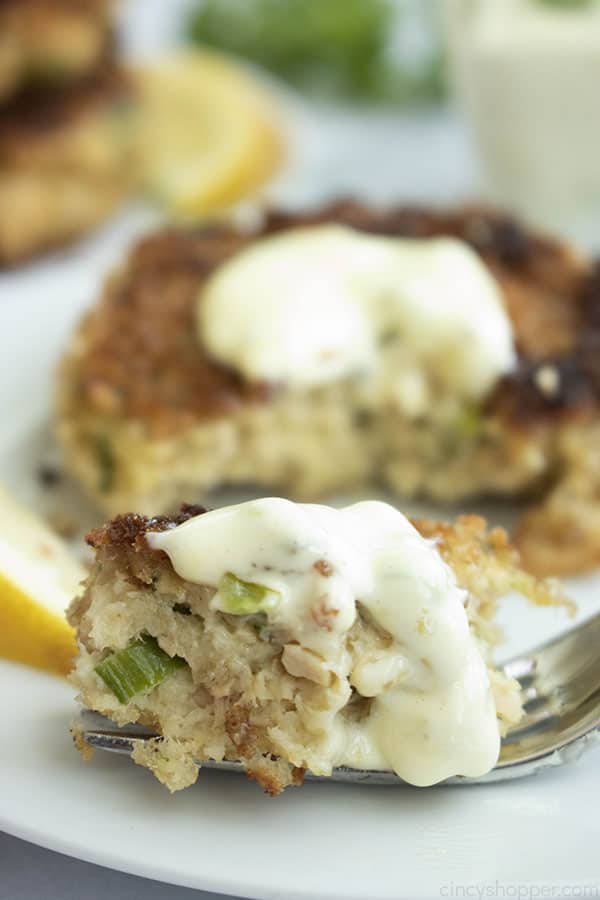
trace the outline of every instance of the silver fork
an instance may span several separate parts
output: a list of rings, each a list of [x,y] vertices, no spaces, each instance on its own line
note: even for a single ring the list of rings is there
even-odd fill
[[[501,668],[510,677],[517,679],[521,687],[524,703],[524,717],[503,739],[499,761],[494,769],[480,778],[454,777],[446,782],[458,784],[494,782],[530,775],[548,766],[555,766],[577,759],[586,747],[596,742],[600,732],[600,613],[587,621],[532,650],[505,663]],[[80,723],[85,741],[92,747],[113,752],[130,754],[134,746],[155,736],[149,731],[137,725],[119,727],[106,718],[84,710]],[[363,770],[340,767],[333,770],[332,780],[376,784],[403,784],[402,780],[392,772]],[[243,767],[238,761],[202,761],[202,767],[230,771],[243,771]]]

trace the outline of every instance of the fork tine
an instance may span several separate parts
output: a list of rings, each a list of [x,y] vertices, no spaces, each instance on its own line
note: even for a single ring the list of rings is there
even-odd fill
[[[502,668],[507,676],[515,678],[520,683],[526,710],[529,702],[544,696],[550,704],[562,707],[573,702],[580,703],[600,688],[600,613],[523,656],[518,657],[505,663]]]

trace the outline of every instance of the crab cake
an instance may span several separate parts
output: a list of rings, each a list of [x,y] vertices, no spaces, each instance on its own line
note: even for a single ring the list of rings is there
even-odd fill
[[[107,67],[83,82],[52,92],[31,91],[0,111],[0,265],[8,265],[54,245],[63,243],[91,229],[107,217],[132,190],[134,140],[132,124],[132,91],[127,77],[115,67]]]
[[[514,588],[538,603],[563,603],[554,586],[525,575],[502,530],[487,531],[483,519],[463,516],[453,526],[430,522],[410,523],[396,508],[368,500],[343,509],[297,504],[278,498],[266,498],[208,512],[187,506],[178,517],[122,516],[87,536],[97,559],[82,596],[74,601],[68,617],[78,632],[81,651],[72,676],[84,705],[123,725],[135,721],[151,727],[157,736],[135,748],[133,758],[174,791],[194,783],[202,760],[237,760],[271,795],[302,781],[305,770],[327,777],[335,766],[394,771],[406,781],[425,787],[454,775],[482,776],[497,763],[501,734],[518,722],[522,709],[518,683],[493,668],[489,656],[499,634],[492,621],[497,598]]]
[[[100,301],[79,328],[61,367],[58,396],[58,430],[69,467],[105,511],[164,509],[223,484],[251,483],[305,500],[381,482],[402,496],[421,496],[448,503],[482,495],[524,499],[529,506],[516,534],[526,564],[539,573],[579,571],[600,564],[600,441],[598,348],[600,344],[600,270],[564,243],[532,233],[500,213],[472,208],[446,212],[400,208],[377,212],[353,203],[340,203],[311,215],[270,213],[254,233],[232,227],[160,232],[142,241],[108,283]]]
[[[0,0],[0,103],[4,102],[24,88],[35,84],[52,87],[82,78],[95,69],[106,55],[112,42],[111,23],[113,3],[109,0]]]

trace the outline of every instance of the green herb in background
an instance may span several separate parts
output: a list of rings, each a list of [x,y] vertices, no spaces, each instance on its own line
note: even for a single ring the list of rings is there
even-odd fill
[[[558,8],[567,8],[565,9],[586,7],[592,5],[592,3],[598,2],[598,0],[538,0],[538,2],[542,2],[544,5],[557,7]]]
[[[390,38],[398,27],[398,17],[404,14],[403,5],[389,0],[203,0],[189,20],[189,36],[195,42],[219,48],[244,57],[266,68],[304,90],[362,101],[420,103],[439,99],[443,92],[443,66],[439,39],[432,16],[427,24],[430,31],[432,51],[421,59],[403,59],[401,53],[390,53]]]

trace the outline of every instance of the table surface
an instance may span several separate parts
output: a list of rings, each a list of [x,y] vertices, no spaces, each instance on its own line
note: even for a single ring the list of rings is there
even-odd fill
[[[192,900],[217,900],[217,895],[159,883],[99,867],[52,852],[4,834],[0,833],[0,900],[85,900],[106,900],[110,898],[117,900]]]

